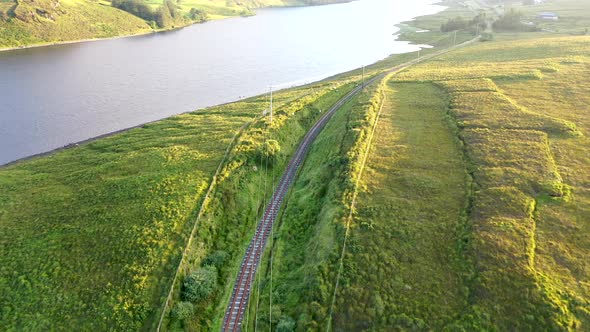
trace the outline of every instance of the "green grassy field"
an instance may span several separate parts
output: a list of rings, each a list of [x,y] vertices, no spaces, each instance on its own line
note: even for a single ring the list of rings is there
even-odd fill
[[[212,177],[233,137],[243,125],[252,121],[268,106],[266,98],[260,97],[241,102],[177,116],[74,148],[0,169],[0,216],[2,253],[0,265],[1,329],[39,331],[64,326],[78,326],[81,330],[132,329],[152,326],[157,319],[200,203]],[[240,154],[224,170],[204,228],[198,232],[193,261],[202,257],[202,252],[214,244],[229,242],[235,246],[242,244],[254,217],[240,229],[241,235],[212,243],[213,231],[228,236],[229,223],[240,220],[238,212],[224,207],[228,193],[221,195],[226,190],[236,195],[235,185],[244,169],[239,163]],[[282,123],[295,114],[315,115],[308,105],[330,91],[324,102],[330,102],[346,90],[331,90],[346,82],[342,81],[289,90],[276,95],[277,117]],[[281,162],[274,171],[280,171],[297,138],[311,122],[306,120],[298,132],[286,133]],[[248,144],[242,138],[237,149]]]
[[[144,20],[118,9],[111,7],[109,2],[104,5],[96,2],[83,0],[60,0],[58,10],[53,9],[52,4],[34,3],[22,10],[24,17],[30,17],[29,12],[34,12],[38,8],[43,11],[51,12],[52,19],[44,17],[31,17],[27,22],[17,18],[11,13],[17,4],[13,2],[3,10],[0,5],[0,48],[24,46],[36,44],[79,40],[86,39],[111,37],[151,32],[152,30]]]
[[[337,84],[331,83],[322,89],[322,85],[313,87],[314,93],[308,96],[309,100],[302,98],[277,109],[272,126],[267,128],[267,119],[259,121],[251,126],[241,137],[222,173],[221,179],[203,218],[190,254],[191,262],[186,268],[187,272],[199,267],[208,254],[221,250],[229,254],[230,258],[220,270],[220,286],[216,293],[208,299],[197,305],[193,319],[182,322],[176,320],[168,321],[166,326],[171,329],[182,328],[189,331],[218,330],[228,301],[244,250],[247,246],[266,203],[270,198],[271,194],[299,141],[321,114],[321,110],[326,110],[354,86],[347,81],[341,81]],[[256,151],[265,139],[276,140],[280,147],[280,152],[274,161],[266,159],[261,160]],[[178,295],[175,300],[181,300]]]
[[[465,280],[468,272],[459,244],[463,233],[464,212],[467,202],[467,173],[461,150],[445,116],[447,98],[441,89],[431,84],[401,83],[388,83],[385,91],[386,99],[364,173],[363,189],[358,198],[355,218],[349,241],[351,249],[346,253],[341,287],[337,294],[336,311],[334,315],[334,331],[385,330],[393,326],[406,329],[439,330],[455,320],[467,305],[468,293]]]
[[[0,293],[2,300],[2,329],[40,331],[63,326],[78,326],[81,330],[136,329],[156,310],[187,234],[187,228],[212,176],[235,132],[256,114],[246,103],[176,117],[82,146],[0,170],[0,215],[2,252]]]
[[[440,47],[445,47],[453,44],[455,40],[454,32],[441,32],[440,29],[442,23],[451,18],[462,17],[470,19],[477,15],[479,12],[471,9],[456,5],[455,3],[447,3],[448,7],[441,12],[434,15],[431,15],[418,17],[411,21],[402,23],[398,25],[399,30],[399,39],[406,40],[416,44],[425,44]],[[456,43],[472,39],[475,33],[468,30],[457,31]],[[446,5],[443,1],[442,5]]]
[[[272,317],[269,311],[269,265],[264,269],[249,312],[248,327],[268,328],[270,316],[276,330],[325,330],[330,321],[334,331],[448,330],[588,330],[590,314],[589,271],[584,257],[590,257],[588,179],[588,104],[589,37],[571,37],[540,32],[496,34],[496,42],[477,43],[409,69],[393,77],[385,89],[388,98],[361,185],[332,318],[329,309],[351,195],[346,194],[346,183],[351,183],[359,167],[347,173],[332,156],[339,154],[345,164],[353,154],[339,142],[339,136],[331,133],[331,146],[321,146],[323,159],[312,152],[294,187],[278,228],[274,248],[266,257],[273,257]],[[367,102],[372,97],[377,105],[379,89],[374,89],[361,101],[355,100],[357,116],[373,114]],[[441,45],[452,45],[450,35],[435,31],[422,33],[420,43],[439,39]],[[417,20],[414,30],[436,27],[436,19]],[[393,66],[393,57],[371,67],[369,71]],[[456,10],[467,15],[469,10],[453,9],[440,15],[449,17]],[[372,124],[370,115],[359,129],[367,130]],[[332,126],[343,126],[346,121],[341,115]],[[353,135],[357,143],[366,139],[366,135]],[[416,53],[395,58],[411,60]],[[469,39],[469,33],[460,33],[458,38]]]
[[[325,331],[329,324],[334,331],[447,330],[584,331],[590,329],[590,219],[590,120],[590,37],[539,32],[496,34],[493,42],[475,43],[412,67],[368,88],[337,112],[313,146],[281,212],[273,242],[266,252],[244,326],[281,331]],[[214,174],[222,165],[180,272],[170,306],[165,310],[163,330],[218,331],[239,265],[264,205],[299,140],[321,114],[360,81],[359,69],[316,84],[277,92],[275,120],[271,127],[259,114],[269,106],[265,96],[176,116],[77,147],[0,168],[0,331],[85,330],[154,330],[174,274]],[[214,291],[195,304],[188,318],[178,319],[171,314],[182,300],[182,281],[222,250],[226,255],[218,267]],[[453,44],[455,34],[436,31],[437,25],[456,15],[475,15],[472,9],[453,7],[435,17],[419,19],[406,37],[439,46],[422,55]],[[330,311],[352,199],[358,192],[332,315]],[[416,53],[393,56],[367,68],[368,76],[417,57]],[[271,137],[281,149],[272,159],[261,159],[263,142]],[[473,37],[469,31],[458,33],[457,43]],[[363,174],[361,165],[366,149],[370,152]],[[270,257],[273,263],[272,292],[270,285]],[[382,108],[373,139],[370,133]],[[434,29],[425,33],[411,33],[412,29]]]
[[[394,77],[391,89],[403,91],[388,108],[396,120],[387,131],[388,117],[383,117],[363,185],[366,190],[360,197],[351,241],[354,245],[346,259],[339,305],[334,318],[334,330],[379,330],[383,328],[433,329],[564,330],[587,330],[589,325],[588,269],[583,257],[590,257],[588,207],[588,82],[576,80],[589,71],[590,37],[533,38],[533,33],[524,38],[507,35],[498,42],[472,45],[411,68]],[[467,170],[473,180],[473,188],[461,181],[461,169]],[[441,122],[447,115],[453,124],[445,130]],[[472,202],[466,207],[461,204],[466,191]],[[467,223],[460,225],[462,213],[469,216]],[[465,156],[455,155],[460,148]],[[439,128],[432,124],[433,115]]]

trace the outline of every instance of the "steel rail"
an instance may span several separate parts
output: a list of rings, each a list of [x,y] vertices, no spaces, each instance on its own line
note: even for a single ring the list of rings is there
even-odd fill
[[[364,85],[357,86],[331,107],[316,123],[308,132],[304,137],[295,154],[290,161],[269,203],[243,258],[223,321],[222,331],[240,331],[243,317],[249,297],[253,281],[270,233],[284,199],[308,151],[315,139],[336,111],[357,94],[366,86],[372,83],[384,75],[379,75],[367,81]]]

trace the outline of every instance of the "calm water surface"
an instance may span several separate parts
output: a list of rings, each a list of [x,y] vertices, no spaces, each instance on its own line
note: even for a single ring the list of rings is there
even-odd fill
[[[181,30],[136,37],[0,52],[0,164],[60,147],[75,142],[173,115],[266,92],[271,85],[277,88],[309,82],[375,62],[391,54],[415,51],[419,47],[395,40],[396,24],[414,17],[440,11],[443,7],[432,5],[437,0],[359,0],[351,3],[316,7],[269,9],[260,10],[255,17],[230,19],[192,26]]]

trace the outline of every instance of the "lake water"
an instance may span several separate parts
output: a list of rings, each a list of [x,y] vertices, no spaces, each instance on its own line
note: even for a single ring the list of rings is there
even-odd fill
[[[419,47],[395,40],[396,24],[414,17],[439,12],[443,7],[433,5],[437,0],[362,0],[349,3],[314,7],[270,9],[259,10],[255,17],[235,18],[195,25],[180,30],[134,37],[0,52],[0,164],[47,151],[96,136],[185,112],[267,92],[270,86],[278,88],[314,81],[377,61],[391,54],[415,51]]]

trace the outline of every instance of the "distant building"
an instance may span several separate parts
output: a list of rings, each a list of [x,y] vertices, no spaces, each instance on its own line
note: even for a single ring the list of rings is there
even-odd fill
[[[544,12],[538,14],[537,18],[545,20],[555,20],[555,21],[559,20],[559,16],[557,14],[549,12]]]

